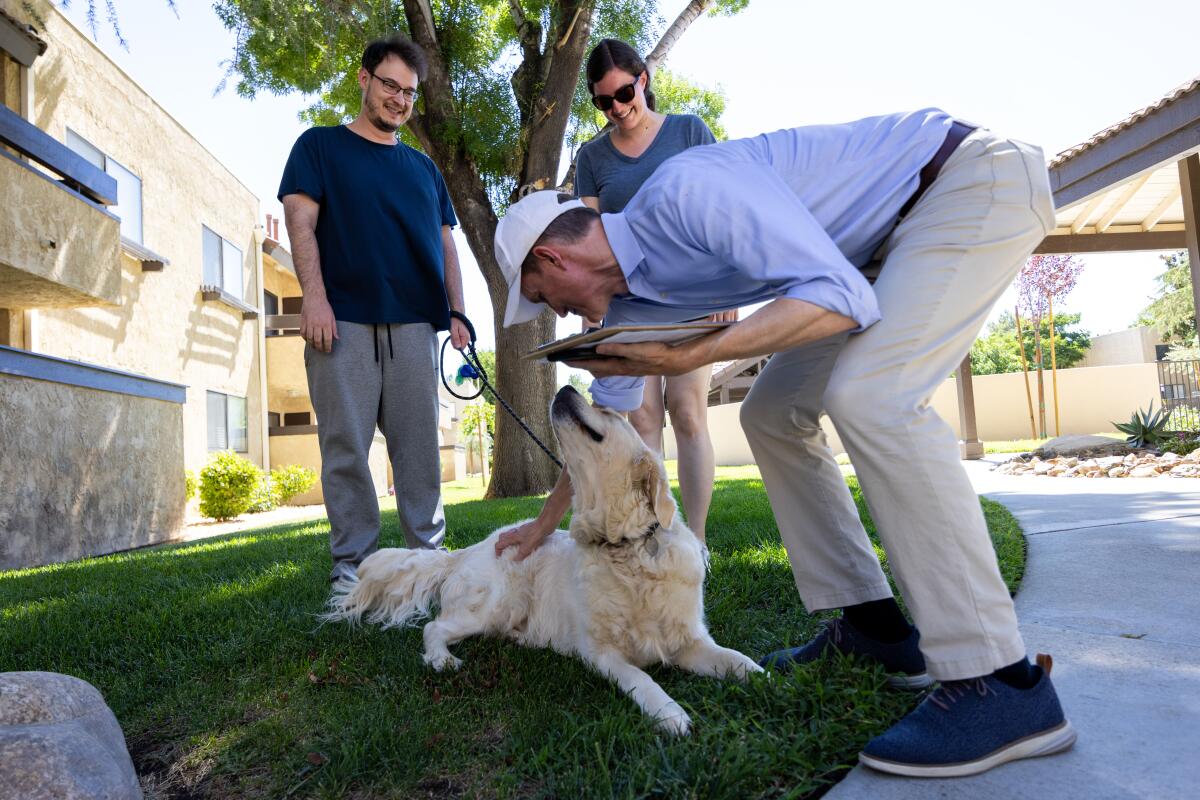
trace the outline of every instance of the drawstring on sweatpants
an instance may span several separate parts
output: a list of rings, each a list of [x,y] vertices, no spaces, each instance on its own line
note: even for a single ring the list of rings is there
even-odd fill
[[[379,353],[378,323],[373,325],[374,360],[378,364],[380,360]],[[391,336],[390,335],[390,323],[386,323],[385,327],[387,338],[389,359],[394,360],[394,354]]]

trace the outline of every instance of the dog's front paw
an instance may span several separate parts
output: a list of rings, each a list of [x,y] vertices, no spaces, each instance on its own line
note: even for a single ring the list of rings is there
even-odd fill
[[[458,670],[462,664],[462,660],[449,653],[445,653],[431,656],[427,654],[424,658],[426,664],[436,671],[440,672],[448,670]]]
[[[684,710],[676,703],[672,701],[662,708],[655,717],[656,726],[664,732],[676,736],[686,736],[690,733],[691,720]]]

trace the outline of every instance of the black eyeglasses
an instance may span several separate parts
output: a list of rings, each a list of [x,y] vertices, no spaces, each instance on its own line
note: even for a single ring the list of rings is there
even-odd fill
[[[413,88],[406,88],[392,80],[378,76],[372,72],[367,73],[380,82],[385,93],[394,96],[402,94],[411,103],[415,102],[418,96],[418,90]]]
[[[614,101],[624,104],[630,103],[635,98],[637,81],[641,76],[641,72],[632,82],[619,88],[611,95],[593,95],[591,99],[596,108],[603,112],[608,112],[612,108]]]

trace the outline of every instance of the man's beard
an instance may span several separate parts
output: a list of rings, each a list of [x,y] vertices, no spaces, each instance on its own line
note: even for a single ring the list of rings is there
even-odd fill
[[[379,130],[388,133],[394,134],[404,125],[407,120],[407,115],[402,112],[397,113],[401,120],[399,124],[394,125],[385,120],[383,116],[384,110],[384,106],[382,102],[377,104],[368,103],[368,110],[367,118],[370,123]]]

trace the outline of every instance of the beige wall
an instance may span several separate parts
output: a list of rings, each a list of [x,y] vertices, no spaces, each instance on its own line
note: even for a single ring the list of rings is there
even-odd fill
[[[1157,328],[1149,326],[1143,326],[1094,337],[1085,357],[1079,362],[1078,367],[1095,367],[1128,364],[1152,363],[1156,360],[1155,345],[1164,343],[1161,334]]]
[[[1159,397],[1157,367],[1153,363],[1059,370],[1058,375],[1061,433],[1066,434],[1085,434],[1113,431],[1113,421],[1126,421],[1136,408],[1144,408]],[[976,376],[973,381],[979,436],[984,442],[1030,438],[1029,414],[1022,372],[998,375]],[[755,463],[738,420],[741,403],[709,407],[709,426],[718,465],[736,465]],[[935,392],[930,406],[960,435],[955,381],[949,378]],[[1054,422],[1051,377],[1048,372],[1044,375],[1048,427],[1053,435]],[[823,426],[833,451],[840,454],[844,449],[827,417],[823,418]],[[664,447],[668,458],[678,457],[673,431],[669,426],[665,432]],[[1030,383],[1036,411],[1036,376],[1031,373]]]
[[[184,508],[182,406],[176,403],[0,374],[0,440],[3,444],[0,479],[0,570],[58,562],[159,542],[172,537],[182,524]]]
[[[4,105],[11,110],[20,113],[20,65],[5,53],[0,52],[0,105]]]
[[[65,358],[100,364],[187,385],[187,402],[183,409],[185,465],[196,470],[207,461],[207,390],[247,398],[249,458],[262,465],[265,449],[260,320],[242,320],[242,312],[218,302],[201,300],[202,264],[201,225],[205,225],[241,249],[246,303],[259,307],[261,249],[256,227],[259,201],[193,137],[48,2],[41,0],[33,4],[46,23],[49,48],[34,64],[34,124],[62,142],[70,128],[141,178],[144,246],[170,260],[162,272],[143,272],[140,263],[128,257],[94,264],[95,270],[119,275],[121,302],[119,307],[38,310],[36,350]],[[21,20],[28,16],[16,0],[0,0],[0,6]]]
[[[267,337],[266,342],[268,377],[268,411],[280,413],[313,412],[308,392],[307,377],[303,360],[304,340],[299,336],[290,335]]]
[[[309,491],[292,499],[290,505],[320,504],[324,502],[322,485],[320,480],[321,464],[317,435],[313,434],[280,435],[271,437],[271,468],[293,465],[305,466],[317,473],[319,479]],[[369,465],[377,497],[387,495],[389,486],[389,470],[386,444],[381,434],[376,433],[369,452]]]
[[[20,308],[91,306],[113,306],[122,303],[122,282],[119,269],[112,268],[121,261],[119,221],[115,216],[84,200],[51,180],[6,158],[0,158],[0,185],[3,189],[4,212],[0,214],[0,308]],[[110,265],[105,269],[97,269],[97,265]]]

